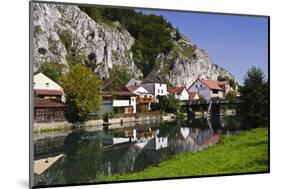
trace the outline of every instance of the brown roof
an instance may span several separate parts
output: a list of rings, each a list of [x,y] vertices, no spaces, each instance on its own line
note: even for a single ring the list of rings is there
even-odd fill
[[[167,89],[169,93],[174,94],[181,94],[184,89],[184,87],[176,87],[172,88],[169,88]]]
[[[214,80],[211,80],[199,79],[201,82],[205,84],[208,88],[213,89],[219,90],[223,90],[218,84],[218,82]]]
[[[44,108],[59,107],[65,107],[65,104],[57,100],[51,99],[35,98],[34,101],[34,107],[37,108]]]
[[[194,99],[195,96],[199,94],[196,92],[188,92],[189,96],[190,99]]]
[[[102,91],[102,96],[114,96],[112,95],[119,96],[135,96],[137,95],[128,91]]]
[[[42,95],[51,95],[58,96],[63,94],[63,92],[59,90],[53,90],[39,89],[34,89],[34,94],[35,96]]]

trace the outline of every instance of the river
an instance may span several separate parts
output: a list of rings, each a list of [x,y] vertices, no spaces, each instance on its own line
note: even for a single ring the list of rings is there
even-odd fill
[[[240,123],[238,118],[234,116],[219,117],[208,119],[202,118],[183,120],[175,120],[171,122],[156,122],[136,124],[136,123],[115,129],[106,127],[99,129],[88,127],[84,129],[76,129],[72,131],[48,132],[50,133],[35,134],[34,139],[35,166],[45,171],[35,174],[35,185],[64,184],[73,184],[94,181],[96,177],[104,177],[117,174],[140,171],[149,166],[157,166],[160,162],[168,159],[175,154],[185,152],[194,152],[206,149],[210,146],[216,144],[220,140],[222,135],[231,135],[242,131],[240,127]],[[55,157],[54,163],[50,163],[53,157]]]

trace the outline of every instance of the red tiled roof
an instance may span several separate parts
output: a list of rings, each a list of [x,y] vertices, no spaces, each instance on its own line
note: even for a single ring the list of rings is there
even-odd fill
[[[225,80],[227,81],[217,81],[218,85],[229,85],[230,84],[229,81]]]
[[[201,82],[205,84],[208,88],[213,89],[219,90],[223,90],[218,84],[218,82],[214,80],[211,80],[199,79]]]
[[[59,90],[53,90],[39,89],[34,89],[34,94],[35,96],[42,95],[51,95],[58,96],[63,94],[63,92]]]
[[[184,89],[184,87],[176,87],[172,88],[169,88],[167,89],[169,93],[174,94],[181,94]]]
[[[37,108],[44,108],[59,107],[65,107],[65,104],[57,100],[51,99],[35,98],[34,101],[34,107]]]

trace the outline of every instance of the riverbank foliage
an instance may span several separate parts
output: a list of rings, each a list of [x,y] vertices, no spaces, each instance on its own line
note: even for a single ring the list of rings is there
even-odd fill
[[[61,79],[62,85],[66,94],[67,98],[67,102],[66,115],[67,119],[71,122],[80,121],[85,121],[90,113],[99,111],[102,103],[102,98],[100,94],[101,85],[101,81],[92,73],[91,69],[87,67],[80,64],[75,64],[77,65],[72,66],[69,72],[62,76]]]
[[[196,176],[212,175],[227,174],[244,173],[267,172],[269,171],[268,162],[268,132],[267,128],[257,128],[241,134],[230,136],[224,136],[222,140],[217,144],[203,151],[195,153],[184,153],[175,155],[169,160],[162,162],[157,166],[151,166],[140,172],[121,175],[115,175],[110,177],[98,178],[97,182],[113,181],[146,179],[165,178],[177,177]]]
[[[254,67],[250,68],[244,78],[243,86],[240,88],[241,98],[242,102],[240,106],[240,112],[242,120],[243,123],[247,123],[246,127],[250,128],[254,128],[258,126],[268,127],[269,111],[269,93],[268,82],[265,78],[265,76],[263,72],[260,68]]]

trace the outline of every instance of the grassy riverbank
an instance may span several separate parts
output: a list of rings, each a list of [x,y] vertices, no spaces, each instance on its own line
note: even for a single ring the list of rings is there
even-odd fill
[[[267,128],[258,128],[241,134],[230,136],[226,136],[217,144],[203,151],[195,153],[188,153],[178,154],[172,157],[171,159],[161,163],[156,167],[151,166],[140,172],[122,175],[115,175],[110,177],[100,178],[96,182],[111,181],[145,179],[190,176],[196,176],[237,173],[258,172],[266,172],[269,170],[268,163],[268,132]]]

